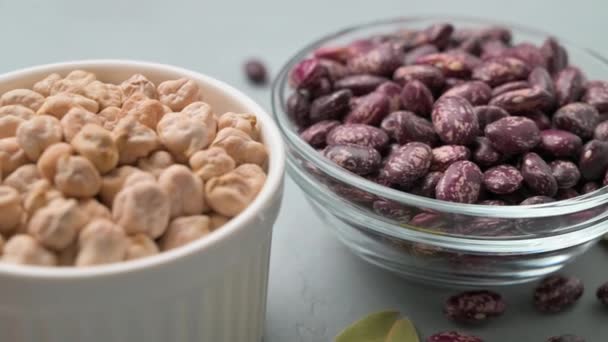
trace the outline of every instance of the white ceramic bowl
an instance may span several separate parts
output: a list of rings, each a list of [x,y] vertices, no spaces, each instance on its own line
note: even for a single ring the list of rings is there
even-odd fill
[[[260,122],[263,141],[269,151],[270,158],[267,181],[257,198],[247,209],[224,226],[206,237],[180,248],[151,257],[127,262],[81,269],[73,268],[48,268],[0,264],[0,342],[169,342],[210,341],[217,342],[260,341],[263,333],[272,227],[278,214],[282,195],[284,170],[284,147],[279,133],[271,117],[257,104],[242,93],[222,82],[192,71],[165,65],[134,61],[110,60],[91,60],[38,66],[0,75],[0,94],[14,88],[30,87],[38,80],[53,72],[64,75],[75,69],[83,69],[96,73],[103,82],[120,82],[135,73],[142,73],[157,84],[163,80],[187,77],[198,82],[204,98],[218,114],[229,111],[254,113]]]

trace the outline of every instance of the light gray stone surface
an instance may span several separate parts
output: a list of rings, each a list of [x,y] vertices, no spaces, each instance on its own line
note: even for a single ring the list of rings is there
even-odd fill
[[[125,0],[79,1],[58,0],[50,1],[0,0],[0,73],[41,63],[90,58],[132,58],[174,64],[215,76],[243,90],[269,109],[269,90],[249,87],[241,74],[241,64],[247,56],[261,56],[275,72],[300,46],[329,32],[345,26],[387,17],[428,15],[433,13],[488,17],[533,26],[556,34],[584,46],[591,46],[608,56],[606,2],[601,0],[560,2],[547,0],[525,1],[407,1],[403,0],[358,2],[345,0],[271,1],[129,1]],[[452,291],[413,284],[361,261],[349,253],[314,214],[298,188],[288,179],[282,213],[276,225],[273,245],[268,307],[266,342],[329,341],[342,327],[366,314],[376,310],[395,308],[410,316],[424,335],[440,330],[460,328],[442,318],[441,302]],[[491,342],[543,342],[549,335],[570,332],[585,336],[588,342],[608,341],[608,310],[602,310],[594,298],[595,287],[608,278],[608,249],[598,246],[569,266],[566,271],[584,279],[587,290],[580,303],[572,310],[560,315],[540,316],[531,307],[531,284],[501,289],[510,304],[504,316],[486,325],[465,330],[479,335]]]

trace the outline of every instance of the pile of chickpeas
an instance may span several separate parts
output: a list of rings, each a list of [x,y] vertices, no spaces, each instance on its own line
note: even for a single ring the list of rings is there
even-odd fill
[[[245,209],[254,199],[265,182],[268,155],[261,141],[255,114],[229,112],[217,115],[203,99],[197,83],[187,78],[164,81],[157,86],[143,75],[137,73],[118,85],[101,82],[94,73],[76,69],[64,77],[52,74],[34,84],[32,89],[16,89],[5,92],[0,98],[0,262],[47,266],[87,266],[119,262],[149,256],[181,246],[209,234]]]

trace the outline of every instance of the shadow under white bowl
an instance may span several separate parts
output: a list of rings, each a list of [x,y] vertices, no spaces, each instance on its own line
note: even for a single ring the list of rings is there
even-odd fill
[[[64,75],[77,68],[93,72],[104,82],[118,83],[135,73],[141,73],[157,84],[165,80],[185,77],[195,80],[201,89],[204,101],[210,104],[216,113],[231,111],[255,113],[261,126],[262,140],[268,149],[270,157],[266,183],[254,202],[244,211],[221,228],[204,238],[177,249],[139,260],[88,268],[50,268],[0,264],[0,341],[21,342],[123,342],[144,341],[148,342],[191,341],[260,341],[263,333],[272,227],[278,214],[283,190],[284,164],[284,147],[279,133],[272,119],[261,106],[231,86],[202,74],[172,66],[145,62],[122,60],[92,60],[68,62],[33,67],[0,75],[0,93],[17,88],[31,88],[35,82],[54,72]]]

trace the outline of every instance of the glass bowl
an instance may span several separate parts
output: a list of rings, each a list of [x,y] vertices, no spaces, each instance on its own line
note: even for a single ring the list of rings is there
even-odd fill
[[[299,137],[298,129],[286,112],[286,100],[291,91],[288,85],[288,73],[297,62],[311,55],[314,50],[323,46],[334,46],[376,34],[393,32],[399,29],[421,29],[437,22],[451,22],[457,28],[499,25],[512,29],[514,42],[528,41],[539,44],[548,37],[547,33],[512,25],[468,18],[401,18],[371,23],[341,30],[309,44],[288,61],[274,82],[272,93],[273,112],[287,145],[288,169],[292,178],[301,188],[320,217],[353,252],[369,262],[411,279],[426,281],[439,285],[487,286],[526,282],[556,271],[592,246],[608,229],[608,189],[603,188],[581,196],[552,203],[522,206],[494,206],[446,202],[407,193],[380,185],[340,168],[328,160]],[[595,79],[608,79],[608,61],[592,51],[580,48],[564,40],[559,40],[569,52],[570,63],[580,66],[585,73]]]

